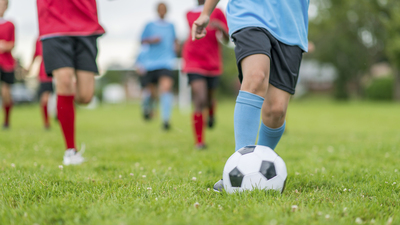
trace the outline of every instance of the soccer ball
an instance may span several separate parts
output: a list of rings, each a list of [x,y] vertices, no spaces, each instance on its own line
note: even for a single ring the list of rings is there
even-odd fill
[[[241,191],[258,189],[265,190],[276,190],[282,193],[285,187],[287,176],[287,171],[286,166],[282,158],[276,154],[273,150],[268,147],[256,145],[258,146],[247,146],[234,153],[226,162],[223,173],[223,181],[224,187],[227,193],[241,192]]]

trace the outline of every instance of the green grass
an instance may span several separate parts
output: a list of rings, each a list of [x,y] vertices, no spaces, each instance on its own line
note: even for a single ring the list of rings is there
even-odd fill
[[[365,223],[386,224],[390,217],[394,224],[400,224],[400,105],[393,103],[374,103],[362,102],[336,103],[329,100],[315,100],[293,101],[290,106],[286,132],[276,150],[286,162],[289,174],[286,191],[282,195],[260,191],[232,195],[215,193],[209,189],[221,176],[225,161],[234,152],[233,128],[233,100],[222,102],[218,108],[218,123],[215,130],[207,131],[206,140],[209,146],[208,150],[199,152],[193,149],[193,140],[189,114],[174,112],[171,132],[162,132],[159,120],[147,123],[141,120],[138,104],[118,105],[104,105],[93,111],[82,109],[77,109],[77,143],[85,142],[87,147],[85,155],[88,161],[84,165],[60,168],[64,147],[59,127],[53,123],[53,129],[49,132],[43,131],[38,106],[15,106],[12,117],[12,130],[0,132],[0,224],[201,224],[355,224],[358,217]],[[292,205],[297,205],[298,209],[293,212]],[[193,207],[197,201],[200,207]]]

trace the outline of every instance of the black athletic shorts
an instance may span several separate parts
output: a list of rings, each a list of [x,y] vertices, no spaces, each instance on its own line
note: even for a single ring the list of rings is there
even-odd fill
[[[142,87],[146,87],[149,84],[158,84],[158,81],[160,77],[165,76],[173,78],[172,71],[167,69],[158,69],[160,70],[155,70],[149,71],[144,75],[140,79]]]
[[[97,46],[97,41],[98,35],[91,36],[65,36],[55,37],[49,38],[42,40],[43,46],[43,59],[46,71],[49,76],[52,76],[52,71],[60,68],[67,67],[71,67],[77,70],[89,71],[98,74],[98,68],[96,63],[96,59],[98,51]]]
[[[272,36],[266,29],[257,27],[248,27],[232,33],[232,38],[235,45],[235,54],[236,56],[240,82],[242,82],[243,76],[240,63],[245,57],[256,54],[266,54],[270,59],[270,74],[269,83],[277,88],[294,95],[299,74],[300,64],[302,59],[303,51],[299,46],[290,46],[282,43]]]
[[[10,72],[6,72],[1,69],[0,70],[0,79],[1,81],[6,83],[9,84],[13,84],[15,81],[15,76],[14,71]]]
[[[219,83],[220,77],[218,76],[214,76],[212,77],[199,74],[189,73],[188,74],[188,83],[191,84],[191,82],[196,80],[203,79],[207,82],[207,88],[210,89],[216,89]]]
[[[52,93],[54,92],[53,83],[51,82],[40,82],[40,86],[38,91],[38,95],[39,99],[40,97],[44,92],[48,92]]]

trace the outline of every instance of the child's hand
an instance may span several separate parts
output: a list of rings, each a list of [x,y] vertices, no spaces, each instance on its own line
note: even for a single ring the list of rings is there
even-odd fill
[[[192,30],[192,41],[194,41],[196,39],[200,39],[206,36],[206,28],[209,22],[209,16],[205,15],[200,15],[200,17],[193,23]]]

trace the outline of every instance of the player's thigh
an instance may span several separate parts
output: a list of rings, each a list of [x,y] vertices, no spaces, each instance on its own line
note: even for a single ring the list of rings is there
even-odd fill
[[[243,77],[242,83],[241,90],[256,94],[260,96],[264,96],[268,87],[270,68],[270,59],[268,55],[262,54],[253,54],[255,55],[250,55],[241,60],[241,66]]]
[[[55,80],[56,92],[61,95],[71,95],[75,94],[75,87],[74,83],[75,77],[75,69],[71,67],[61,67],[63,68],[59,68],[52,71],[53,76]]]
[[[204,78],[198,77],[200,78],[194,79],[193,78],[190,82],[191,87],[194,101],[194,103],[198,105],[200,104],[201,108],[206,103],[207,99],[207,80]]]
[[[160,71],[159,79],[158,80],[159,86],[159,90],[161,93],[166,92],[170,92],[172,89],[173,83],[173,79],[171,71],[167,70],[162,70],[164,71]]]
[[[83,103],[89,103],[92,98],[94,94],[95,86],[95,76],[96,74],[94,72],[81,70],[77,70],[76,73],[76,85],[78,97],[82,102]]]

